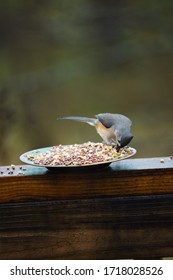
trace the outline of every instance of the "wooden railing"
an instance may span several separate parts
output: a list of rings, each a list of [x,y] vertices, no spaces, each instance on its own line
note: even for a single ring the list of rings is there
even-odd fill
[[[163,158],[129,159],[112,164],[108,167],[103,168],[69,169],[59,169],[54,173],[44,168],[34,167],[28,165],[0,167],[0,259],[128,259],[154,259],[173,256],[173,162],[172,157]]]

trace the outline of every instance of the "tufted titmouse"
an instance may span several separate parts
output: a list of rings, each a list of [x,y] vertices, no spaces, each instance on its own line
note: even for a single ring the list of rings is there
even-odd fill
[[[125,146],[132,140],[133,136],[131,132],[131,127],[132,123],[130,119],[127,117],[121,114],[101,113],[97,115],[96,114],[96,118],[92,118],[75,116],[68,116],[58,117],[57,119],[73,120],[83,122],[85,122],[93,126],[95,126],[97,132],[102,138],[104,142],[104,143],[115,146],[118,149]]]

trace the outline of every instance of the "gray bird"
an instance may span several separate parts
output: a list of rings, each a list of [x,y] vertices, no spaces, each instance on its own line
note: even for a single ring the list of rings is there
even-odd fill
[[[95,126],[97,133],[101,136],[103,140],[106,144],[115,146],[118,149],[125,146],[132,140],[133,136],[131,132],[131,127],[132,123],[130,119],[127,117],[121,114],[101,113],[97,115],[96,114],[96,118],[92,118],[76,116],[66,116],[58,117],[57,119],[69,120],[73,120],[87,123],[92,126]]]

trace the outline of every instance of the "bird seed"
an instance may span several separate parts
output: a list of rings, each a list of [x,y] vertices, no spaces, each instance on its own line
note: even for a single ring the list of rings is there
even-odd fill
[[[44,152],[40,152],[32,153],[26,155],[27,159],[36,165],[45,166],[57,167],[68,166],[80,166],[91,165],[113,161],[117,159],[121,159],[128,155],[133,154],[133,150],[129,147],[122,148],[117,152],[116,148],[112,146],[106,144],[100,143],[86,142],[88,143],[69,145],[62,145],[54,146]]]

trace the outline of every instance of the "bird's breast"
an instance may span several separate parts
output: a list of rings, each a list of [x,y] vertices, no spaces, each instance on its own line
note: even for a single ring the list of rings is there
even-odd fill
[[[116,139],[116,136],[113,129],[111,128],[113,127],[107,128],[100,122],[97,122],[95,126],[98,134],[101,136],[105,143],[110,144],[112,141],[112,139]]]

